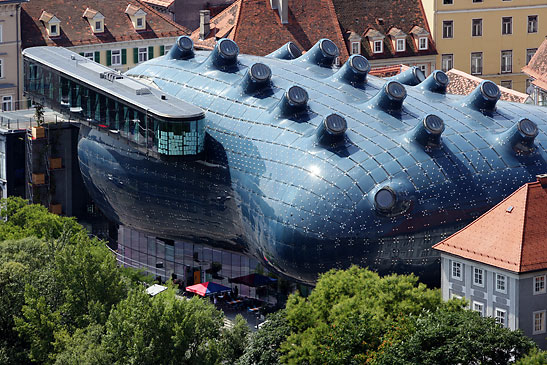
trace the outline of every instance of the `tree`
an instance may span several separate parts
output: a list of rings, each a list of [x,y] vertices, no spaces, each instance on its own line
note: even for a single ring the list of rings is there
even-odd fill
[[[482,317],[476,312],[464,309],[453,309],[442,308],[433,312],[424,312],[412,318],[409,325],[392,345],[387,346],[379,352],[373,362],[375,364],[440,364],[507,364],[523,356],[536,346],[534,342],[523,335],[521,331],[512,331],[497,324],[493,318]]]
[[[547,351],[542,351],[536,348],[534,348],[530,353],[516,362],[516,365],[543,365],[547,364]]]
[[[414,276],[389,275],[382,278],[377,274],[368,270],[354,266],[344,271],[332,270],[321,276],[315,288],[307,299],[294,294],[289,298],[286,310],[288,322],[293,332],[282,345],[282,361],[292,363],[326,364],[324,363],[342,364],[362,363],[377,350],[388,331],[406,316],[426,310],[435,310],[442,302],[439,291],[429,289]]]
[[[244,354],[240,358],[237,365],[267,365],[280,363],[280,354],[279,349],[281,345],[291,333],[291,328],[286,317],[284,309],[269,315],[261,328],[250,336],[249,343],[245,350]]]
[[[250,330],[245,319],[239,313],[235,318],[234,324],[232,328],[228,328],[224,327],[222,330],[222,339],[220,345],[220,355],[222,358],[224,363],[229,364],[235,364],[236,362],[243,354],[248,345],[248,339]]]
[[[82,329],[77,329],[72,336],[66,332],[57,333],[55,345],[57,353],[55,365],[78,365],[82,364],[91,365],[97,365],[110,364],[114,362],[114,358],[113,354],[109,353],[102,344],[102,339],[104,335],[105,327],[99,324],[92,324],[87,327]]]

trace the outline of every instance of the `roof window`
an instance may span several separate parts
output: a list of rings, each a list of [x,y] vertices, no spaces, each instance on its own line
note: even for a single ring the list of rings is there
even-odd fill
[[[130,18],[132,22],[135,29],[138,30],[145,30],[146,28],[146,17],[147,13],[139,7],[135,6],[136,5],[129,4],[126,9],[125,12]]]
[[[92,29],[93,33],[100,33],[104,32],[104,21],[105,17],[99,12],[90,8],[87,8],[83,14],[82,17],[86,18],[88,21]]]
[[[49,38],[53,37],[60,36],[61,32],[60,28],[60,20],[54,15],[45,11],[43,11],[39,19],[44,25],[46,28]]]

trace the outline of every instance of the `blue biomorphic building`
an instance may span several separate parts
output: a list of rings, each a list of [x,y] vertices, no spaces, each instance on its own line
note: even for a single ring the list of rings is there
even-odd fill
[[[340,69],[332,66],[339,52],[334,43],[324,38],[304,54],[291,42],[267,57],[240,55],[236,43],[222,38],[213,51],[195,51],[189,37],[181,37],[167,55],[141,64],[122,75],[64,49],[41,47],[25,49],[25,91],[30,98],[77,117],[81,122],[78,152],[83,179],[95,202],[109,218],[128,228],[172,240],[183,240],[252,255],[269,267],[297,280],[312,283],[319,273],[356,264],[386,272],[417,273],[424,281],[437,282],[440,269],[439,256],[430,247],[467,224],[525,183],[536,180],[535,176],[547,172],[547,113],[541,107],[498,101],[501,93],[495,84],[485,80],[469,95],[463,97],[444,93],[449,80],[443,71],[436,71],[427,77],[416,67],[385,81],[367,74],[371,67],[364,57],[354,54]]]

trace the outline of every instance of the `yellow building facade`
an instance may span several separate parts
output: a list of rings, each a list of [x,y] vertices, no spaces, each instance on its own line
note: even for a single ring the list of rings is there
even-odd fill
[[[500,85],[525,93],[528,86],[527,77],[521,70],[529,61],[547,35],[547,0],[422,0],[424,8],[438,52],[437,65],[445,71],[454,68],[494,82]]]

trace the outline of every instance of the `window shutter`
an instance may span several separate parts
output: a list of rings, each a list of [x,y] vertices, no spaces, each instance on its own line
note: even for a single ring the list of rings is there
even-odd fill
[[[111,65],[111,50],[107,50],[106,53],[106,65],[109,66]]]
[[[154,58],[154,48],[153,46],[149,46],[148,49],[148,58],[149,60]]]
[[[122,49],[121,52],[122,63],[124,66],[127,62],[127,51],[126,49]]]
[[[138,55],[138,48],[133,48],[134,64],[137,64],[139,60]]]
[[[99,51],[95,51],[94,54],[94,61],[98,63],[100,63],[100,53]]]
[[[165,47],[164,45],[160,45],[159,53],[159,57],[160,56],[164,55],[165,51]]]

